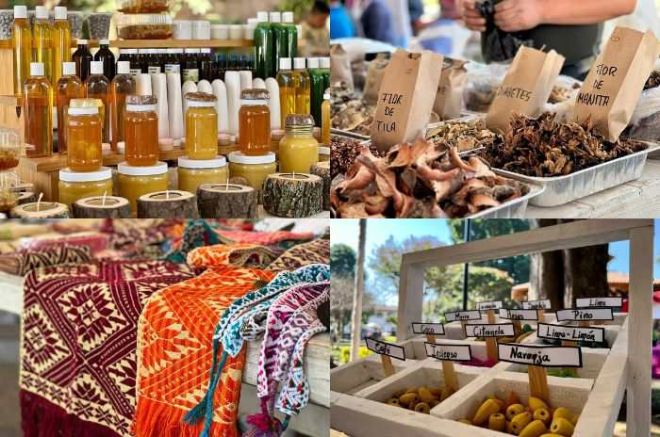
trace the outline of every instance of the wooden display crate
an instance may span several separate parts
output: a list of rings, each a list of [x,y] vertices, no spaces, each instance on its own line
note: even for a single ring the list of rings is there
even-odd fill
[[[330,373],[330,392],[353,394],[373,385],[386,378],[381,363],[373,359],[362,359],[334,369]],[[405,368],[404,362],[395,360],[394,365],[396,372]]]

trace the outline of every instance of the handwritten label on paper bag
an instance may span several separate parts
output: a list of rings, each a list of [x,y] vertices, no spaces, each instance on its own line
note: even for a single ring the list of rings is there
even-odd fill
[[[401,346],[369,338],[365,338],[366,344],[368,349],[378,354],[387,356],[401,360],[405,360],[405,349]]]
[[[414,334],[437,335],[444,335],[445,333],[444,327],[442,323],[426,323],[412,322],[412,329]]]
[[[623,304],[623,297],[597,297],[595,298],[580,298],[576,299],[576,307],[580,308],[591,307],[621,307]]]
[[[613,313],[611,308],[595,308],[585,309],[578,308],[574,309],[558,310],[556,313],[557,321],[590,321],[609,320],[613,320]]]
[[[543,367],[582,367],[582,356],[580,347],[552,347],[514,344],[498,344],[498,350],[499,360],[513,363]]]
[[[537,330],[537,336],[541,338],[558,340],[573,341],[603,342],[605,337],[605,332],[604,328],[590,327],[577,327],[539,323]]]
[[[505,323],[503,324],[471,324],[465,325],[466,336],[471,337],[499,337],[514,336],[514,326],[510,323]]]
[[[462,311],[448,312],[444,314],[447,321],[449,322],[456,321],[460,321],[479,320],[481,319],[481,315],[480,311],[476,310],[471,310],[469,311]]]
[[[543,300],[523,301],[522,304],[523,309],[544,310],[550,310],[551,308],[551,302],[548,298]]]
[[[477,309],[481,311],[493,310],[503,308],[503,304],[502,301],[493,301],[491,302],[481,302],[477,303]]]
[[[538,314],[536,310],[516,309],[499,309],[499,317],[503,319],[516,320],[538,320]]]
[[[470,361],[472,358],[470,345],[465,345],[443,344],[439,343],[433,344],[429,343],[425,343],[426,355],[430,357],[445,361]]]

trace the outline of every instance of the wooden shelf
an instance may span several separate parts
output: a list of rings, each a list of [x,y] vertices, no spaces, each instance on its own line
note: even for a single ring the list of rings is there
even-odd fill
[[[32,171],[37,172],[50,172],[59,171],[67,166],[67,155],[55,154],[49,157],[41,157],[35,158],[21,157],[19,165],[24,168],[28,168]],[[169,150],[160,152],[159,161],[173,161],[184,155],[184,151],[182,147],[176,147]],[[103,154],[103,166],[115,166],[125,160],[123,154],[115,153]]]
[[[253,41],[244,39],[242,40],[186,40],[164,39],[156,40],[116,40],[110,41],[110,46],[116,48],[236,48],[249,47],[253,45]],[[12,45],[11,40],[0,40],[0,49],[11,49]],[[89,47],[98,47],[98,41],[90,40]],[[74,39],[72,42],[72,48],[78,47]]]

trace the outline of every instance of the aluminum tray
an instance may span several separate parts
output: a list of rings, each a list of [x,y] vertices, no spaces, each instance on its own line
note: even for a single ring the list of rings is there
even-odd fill
[[[496,173],[509,178],[516,179],[529,184],[541,184],[545,189],[543,193],[529,200],[532,206],[546,207],[559,206],[590,195],[622,184],[640,178],[648,154],[660,149],[660,145],[653,143],[648,143],[647,149],[584,169],[564,176],[550,177],[538,177],[528,176],[509,171],[493,168]]]
[[[359,134],[350,131],[340,130],[342,129],[331,128],[330,133],[333,134],[350,138],[358,140],[369,140],[370,138],[371,137],[365,135]]]
[[[524,181],[530,187],[530,191],[524,196],[509,202],[504,203],[496,207],[490,208],[475,214],[463,217],[464,218],[486,218],[490,219],[495,218],[524,218],[528,203],[543,195],[546,187],[538,183]]]

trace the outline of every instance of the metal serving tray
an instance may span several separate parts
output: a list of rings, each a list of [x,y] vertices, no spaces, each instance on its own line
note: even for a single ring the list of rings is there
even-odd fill
[[[350,131],[340,130],[342,129],[331,128],[329,133],[354,139],[359,140],[369,140],[370,138],[371,137],[365,135],[359,134]]]
[[[490,219],[495,218],[524,218],[528,203],[541,196],[542,196],[546,188],[545,186],[532,182],[524,182],[529,186],[530,190],[526,195],[495,207],[490,208],[475,214],[463,217],[466,218],[486,218]]]
[[[541,184],[545,189],[541,194],[530,199],[529,203],[534,206],[545,207],[559,206],[590,195],[622,184],[640,178],[649,153],[660,150],[660,144],[647,142],[648,148],[644,150],[587,168],[564,176],[548,177],[538,177],[528,176],[509,171],[493,168],[496,173],[509,178],[516,179],[529,184]]]

